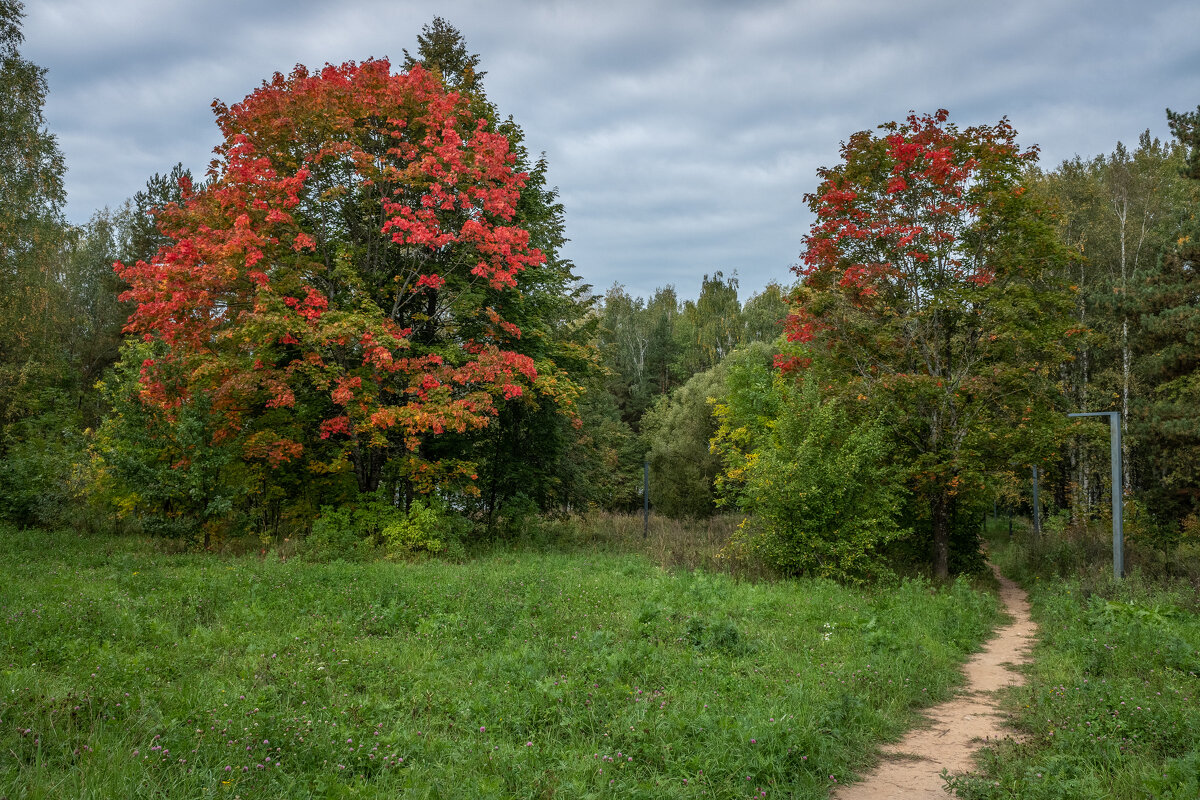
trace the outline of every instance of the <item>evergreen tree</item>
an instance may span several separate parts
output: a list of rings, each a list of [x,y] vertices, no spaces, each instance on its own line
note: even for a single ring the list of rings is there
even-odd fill
[[[1137,456],[1146,473],[1139,492],[1155,516],[1169,528],[1178,529],[1179,521],[1200,511],[1200,484],[1195,467],[1200,458],[1200,352],[1195,344],[1200,340],[1200,228],[1195,211],[1200,204],[1200,109],[1189,113],[1168,112],[1169,123],[1182,148],[1182,157],[1175,162],[1187,184],[1185,201],[1178,204],[1188,212],[1177,229],[1174,242],[1165,248],[1156,266],[1142,275],[1132,305],[1141,316],[1135,354],[1137,375],[1146,388],[1136,404],[1131,424],[1137,435]]]
[[[485,303],[522,331],[520,339],[511,343],[512,350],[532,358],[539,374],[534,392],[504,402],[494,423],[474,435],[437,443],[449,455],[454,451],[473,453],[478,462],[484,510],[491,516],[497,508],[520,496],[542,509],[577,505],[585,499],[572,494],[587,482],[563,480],[564,464],[581,444],[578,399],[588,391],[602,391],[599,357],[592,345],[593,334],[585,320],[591,309],[591,294],[574,273],[574,265],[560,253],[566,242],[564,210],[557,189],[548,184],[548,163],[544,154],[532,159],[525,144],[525,133],[511,116],[502,119],[485,93],[479,55],[471,53],[461,32],[439,16],[419,33],[416,53],[404,52],[406,69],[419,63],[439,76],[446,87],[467,97],[473,112],[506,137],[516,158],[515,170],[526,174],[513,222],[530,233],[530,244],[542,252],[546,261],[528,268],[517,276],[516,292],[490,292]]]
[[[167,175],[156,173],[148,180],[144,189],[138,191],[129,202],[128,208],[122,209],[120,218],[122,233],[120,245],[124,261],[148,260],[154,257],[162,247],[171,244],[171,238],[161,231],[156,220],[156,213],[170,205],[180,203],[183,198],[182,184],[191,185],[195,191],[203,190],[203,183],[194,182],[191,171],[178,162]]]
[[[483,94],[481,82],[486,73],[477,69],[481,59],[480,55],[469,53],[463,34],[443,18],[438,16],[425,26],[417,37],[418,45],[416,56],[404,48],[404,69],[410,69],[418,63],[439,73],[444,85],[450,90],[470,95],[491,108],[494,116],[494,109]]]
[[[1132,424],[1146,390],[1143,371],[1134,367],[1137,353],[1146,349],[1139,339],[1144,333],[1138,320],[1141,288],[1156,279],[1161,255],[1174,240],[1184,206],[1180,148],[1153,138],[1145,131],[1132,151],[1119,141],[1112,153],[1087,160],[1077,156],[1034,182],[1037,189],[1055,209],[1060,238],[1082,257],[1071,263],[1069,281],[1078,288],[1074,315],[1077,327],[1085,332],[1075,362],[1064,369],[1065,390],[1078,410],[1121,410],[1125,429],[1123,490],[1136,491],[1155,479],[1137,474],[1141,466],[1139,440],[1146,427]],[[1073,442],[1069,452],[1071,476],[1076,490],[1074,505],[1086,516],[1098,504],[1102,487],[1107,485],[1108,446],[1081,439]]]

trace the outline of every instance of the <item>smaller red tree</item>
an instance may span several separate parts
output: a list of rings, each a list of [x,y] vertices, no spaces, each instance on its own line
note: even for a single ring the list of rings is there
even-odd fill
[[[1044,432],[1058,399],[1056,370],[1065,358],[1069,303],[1065,267],[1071,257],[1022,183],[1026,167],[1036,160],[1036,150],[1020,150],[1008,121],[958,130],[944,110],[881,126],[881,133],[857,132],[842,147],[843,163],[819,171],[821,186],[806,199],[815,217],[797,273],[802,279],[786,327],[789,340],[807,344],[810,355],[828,366],[835,386],[850,398],[866,404],[891,427],[899,461],[908,467],[912,486],[925,502],[930,522],[935,573],[947,575],[951,522],[957,497],[983,489],[990,472],[1046,447]],[[812,359],[796,357],[783,364],[784,368],[806,368]]]
[[[396,75],[384,59],[276,75],[239,104],[213,104],[224,137],[203,188],[184,187],[184,200],[158,212],[159,227],[172,239],[152,261],[115,267],[131,287],[121,298],[138,303],[125,329],[159,345],[157,355],[142,364],[141,396],[146,403],[169,411],[202,392],[211,403],[216,442],[236,443],[245,458],[276,465],[307,459],[314,470],[353,465],[360,491],[374,490],[387,459],[400,457],[406,479],[420,488],[454,478],[469,486],[473,476],[470,463],[435,463],[422,457],[422,443],[430,436],[485,427],[495,413],[497,399],[518,396],[536,377],[533,361],[505,346],[521,333],[488,305],[487,298],[514,286],[517,274],[544,259],[512,217],[526,176],[513,170],[509,141],[471,113],[468,103],[419,66]]]

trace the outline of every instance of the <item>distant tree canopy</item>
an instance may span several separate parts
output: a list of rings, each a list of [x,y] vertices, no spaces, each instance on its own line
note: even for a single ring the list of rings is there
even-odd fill
[[[659,396],[665,395],[697,374],[713,368],[738,347],[758,341],[769,342],[781,335],[787,310],[783,288],[774,282],[742,304],[738,298],[738,280],[719,271],[702,277],[698,299],[681,301],[674,286],[661,287],[649,300],[631,297],[620,284],[612,286],[602,301],[600,312],[600,347],[611,374],[609,389],[621,406],[625,421],[637,430],[641,418]]]

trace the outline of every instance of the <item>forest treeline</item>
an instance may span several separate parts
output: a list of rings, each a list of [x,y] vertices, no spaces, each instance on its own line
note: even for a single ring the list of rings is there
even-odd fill
[[[567,220],[545,158],[528,152],[521,127],[487,99],[480,62],[454,27],[436,18],[397,65],[378,60],[274,76],[243,102],[216,108],[224,141],[208,174],[166,165],[131,199],[76,226],[64,220],[64,160],[45,121],[46,71],[21,56],[21,3],[0,1],[0,469],[0,515],[19,524],[131,529],[214,547],[233,537],[307,537],[326,551],[449,552],[470,537],[509,536],[539,515],[640,508],[643,461],[649,461],[654,511],[679,518],[738,511],[749,518],[730,548],[788,571],[861,578],[887,563],[930,564],[939,575],[978,566],[980,517],[995,506],[1025,503],[1030,466],[1043,470],[1048,507],[1075,521],[1102,518],[1109,489],[1105,430],[1066,420],[1066,411],[1121,410],[1125,428],[1124,492],[1134,535],[1165,551],[1195,540],[1200,526],[1197,231],[1200,190],[1200,113],[1169,114],[1171,142],[1143,134],[1135,145],[1041,169],[1007,124],[959,129],[941,112],[852,135],[808,199],[816,219],[792,274],[749,294],[724,271],[640,299],[618,285],[596,293],[563,255]]]

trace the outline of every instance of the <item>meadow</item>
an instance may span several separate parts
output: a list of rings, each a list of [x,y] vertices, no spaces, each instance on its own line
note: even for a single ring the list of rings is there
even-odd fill
[[[753,581],[703,570],[665,569],[645,555],[619,552],[620,535],[589,534],[594,544],[564,549],[495,547],[462,563],[308,563],[271,552],[236,556],[166,551],[150,539],[4,528],[0,530],[0,753],[0,797],[16,798],[540,797],[703,798],[822,797],[871,761],[878,743],[912,725],[920,708],[948,697],[959,682],[958,664],[986,638],[999,617],[995,598],[961,580],[940,588],[909,579],[861,591],[821,580]]]

